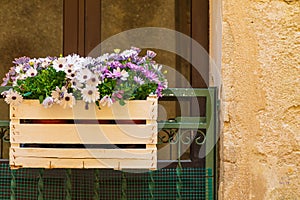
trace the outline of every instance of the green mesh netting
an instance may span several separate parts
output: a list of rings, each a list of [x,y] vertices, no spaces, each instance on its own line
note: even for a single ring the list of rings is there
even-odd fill
[[[10,170],[8,163],[0,163],[0,200],[8,199],[25,200],[60,200],[64,199],[69,200],[94,200],[98,199],[105,200],[116,200],[120,199],[137,200],[160,199],[164,200],[185,199],[189,200],[194,199],[198,200],[205,199],[213,199],[213,180],[212,171],[208,169],[193,168],[173,169],[173,168],[144,173],[129,173],[111,170],[93,169],[52,169],[48,170],[40,169],[26,169]]]

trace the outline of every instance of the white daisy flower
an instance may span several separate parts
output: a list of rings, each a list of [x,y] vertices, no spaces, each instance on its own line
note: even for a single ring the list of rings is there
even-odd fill
[[[92,86],[87,86],[86,88],[82,89],[81,94],[82,92],[82,97],[85,102],[89,103],[97,101],[100,97],[100,94],[97,88]]]
[[[106,95],[100,100],[100,104],[103,106],[106,106],[106,104],[109,108],[113,103],[113,102],[111,98],[107,95]]]
[[[23,80],[27,78],[27,75],[25,73],[21,73],[15,78],[18,80]]]
[[[117,69],[113,69],[113,73],[112,71],[111,76],[113,78],[120,78],[122,80],[126,81],[129,76],[128,72],[126,72],[123,68],[122,72],[121,70],[118,66]]]
[[[80,56],[76,54],[72,54],[74,55],[68,55],[66,58],[68,64],[73,64],[77,62],[80,58]]]
[[[18,73],[24,72],[23,71],[24,65],[22,64],[18,64],[15,68],[15,72]]]
[[[56,90],[55,90],[51,92],[51,96],[53,99],[55,103],[59,101],[60,95],[60,90],[56,85]]]
[[[109,54],[107,53],[105,54],[104,54],[100,56],[95,59],[97,61],[95,62],[100,62],[101,63],[107,61],[109,58]]]
[[[79,65],[78,66],[77,70],[78,69],[82,69],[87,67],[88,66],[89,66],[94,63],[94,59],[91,57],[80,57],[75,64]]]
[[[53,61],[53,66],[56,71],[64,71],[67,65],[66,58],[61,58],[61,57]]]
[[[72,80],[75,78],[77,73],[76,72],[76,68],[75,70],[74,65],[68,65],[68,67],[67,65],[65,69],[66,77]]]
[[[66,70],[68,70],[72,69],[72,71],[76,71],[82,68],[83,68],[82,61],[83,63],[83,60],[79,55],[75,54],[71,55],[70,55],[66,57],[67,62],[67,66],[68,66]],[[64,72],[68,73],[67,71]],[[70,74],[70,71],[69,72]]]
[[[84,58],[82,63],[84,63],[82,64],[86,66],[87,65],[93,64],[92,65],[95,63],[95,59],[91,57],[86,57]]]
[[[20,94],[20,93],[17,92],[12,90],[11,88],[10,90],[2,94],[5,94],[5,99],[4,99],[7,104],[12,104],[10,105],[16,106],[21,104],[23,100],[23,98]]]
[[[66,77],[72,80],[76,78],[76,74],[78,73],[75,72],[73,72],[69,74],[66,74]]]
[[[73,66],[74,70],[78,71],[79,70],[85,68],[85,66],[88,64],[85,59],[86,58],[80,57],[78,58],[77,58],[76,62],[73,63]]]
[[[130,49],[128,50],[124,50],[124,51],[120,53],[120,57],[123,59],[127,59],[138,54],[137,53],[135,50]]]
[[[90,78],[90,79],[87,80],[87,84],[91,86],[97,86],[99,83],[99,79],[97,75],[93,74],[92,74]]]
[[[67,75],[75,72],[73,65],[67,65],[64,70]]]
[[[121,78],[120,79],[124,81],[126,81],[129,76],[128,72],[123,69],[121,72]],[[118,69],[119,69],[119,68],[118,67]]]
[[[46,68],[49,67],[49,66],[51,62],[51,61],[48,57],[46,58],[42,58],[40,59],[41,65],[42,68]]]
[[[75,77],[73,80],[72,78],[71,85],[72,83],[71,87],[75,89],[81,89],[83,86],[83,84],[79,82]]]
[[[89,69],[85,68],[81,70],[77,73],[79,74],[78,78],[79,82],[83,83],[90,79],[92,75],[92,73]]]
[[[37,75],[37,70],[36,69],[31,67],[31,68],[26,71],[26,76],[29,77],[33,77]]]
[[[45,108],[49,108],[53,106],[52,105],[54,104],[54,101],[52,97],[46,97],[43,102],[42,104]]]
[[[34,66],[34,65],[39,63],[37,59],[35,58],[31,59],[27,62],[32,66]]]
[[[61,99],[64,97],[64,93],[67,93],[67,89],[63,86],[61,90],[60,88],[56,86],[56,90],[52,91],[51,96],[53,98],[54,102],[60,104]]]
[[[72,108],[75,104],[75,97],[71,94],[73,93],[64,93],[64,95],[61,99],[60,104],[64,109],[67,107]]]

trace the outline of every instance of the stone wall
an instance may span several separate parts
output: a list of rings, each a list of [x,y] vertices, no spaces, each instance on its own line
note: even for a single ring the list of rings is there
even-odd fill
[[[290,199],[295,200],[300,198],[300,183],[299,179],[300,169],[300,85],[299,77],[300,67],[300,0],[222,0],[222,7],[222,77],[222,115],[221,119],[223,124],[221,134],[220,167],[220,180],[219,197],[224,200],[257,199]]]

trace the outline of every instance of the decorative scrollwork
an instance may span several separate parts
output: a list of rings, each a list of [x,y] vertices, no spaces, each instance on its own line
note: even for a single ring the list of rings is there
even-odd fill
[[[9,127],[0,127],[0,141],[2,139],[3,142],[9,142]]]
[[[201,145],[203,145],[206,141],[206,136],[204,132],[200,130],[197,130],[197,136],[195,140],[196,144]]]
[[[179,141],[184,144],[191,144],[194,140],[197,145],[202,145],[204,144],[206,140],[206,136],[204,132],[202,130],[198,129],[196,132],[192,130],[182,130],[184,131],[177,129],[162,129],[158,134],[158,144],[166,143],[173,144],[177,144]]]
[[[2,138],[2,141],[5,142],[9,143],[10,141],[10,137],[8,132],[5,134],[4,135]]]
[[[191,133],[191,131],[189,130],[184,130],[186,131],[182,131],[180,134],[180,141],[184,144],[191,144],[191,143],[193,140]],[[188,135],[185,134],[189,133],[188,134]]]
[[[167,143],[172,143],[174,139],[174,137],[178,131],[178,129],[162,129],[158,134],[158,144]]]

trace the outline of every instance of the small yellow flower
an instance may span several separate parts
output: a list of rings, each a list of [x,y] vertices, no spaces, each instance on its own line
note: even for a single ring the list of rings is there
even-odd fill
[[[114,52],[118,54],[118,52],[119,54],[121,50],[119,49],[114,49]]]

